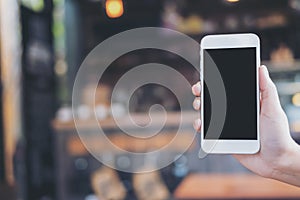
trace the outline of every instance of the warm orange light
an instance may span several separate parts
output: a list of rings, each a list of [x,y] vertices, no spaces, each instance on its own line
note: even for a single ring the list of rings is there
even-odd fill
[[[293,95],[292,99],[292,103],[296,106],[300,107],[300,93],[297,93]]]
[[[235,3],[239,1],[240,0],[226,0],[231,3]]]
[[[124,11],[123,4],[122,0],[106,0],[106,12],[108,16],[108,17],[112,18],[116,18],[120,17],[123,13]]]

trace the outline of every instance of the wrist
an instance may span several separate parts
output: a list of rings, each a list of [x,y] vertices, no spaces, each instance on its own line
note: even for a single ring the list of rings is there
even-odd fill
[[[300,153],[300,148],[298,144],[296,142],[292,141],[289,145],[287,145],[283,152],[280,156],[273,169],[273,172],[270,178],[277,179],[281,180],[283,176],[292,176],[297,173],[299,173],[300,167],[300,159],[299,161]]]

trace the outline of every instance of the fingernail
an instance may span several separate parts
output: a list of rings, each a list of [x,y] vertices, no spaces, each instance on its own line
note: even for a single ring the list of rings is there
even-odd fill
[[[200,92],[200,84],[196,84],[193,86],[193,90],[194,94],[199,94]]]
[[[195,98],[194,104],[194,108],[199,109],[200,107],[200,101],[196,99]]]
[[[266,66],[264,65],[262,65],[262,69],[265,76],[269,78],[270,78],[268,70]]]
[[[195,130],[199,130],[201,125],[201,120],[200,119],[196,119],[194,122],[193,126]]]

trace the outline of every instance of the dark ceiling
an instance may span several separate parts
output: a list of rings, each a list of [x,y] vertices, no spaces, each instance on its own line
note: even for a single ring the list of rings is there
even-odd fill
[[[289,25],[285,27],[264,30],[258,29],[244,29],[240,26],[238,32],[253,32],[258,34],[265,39],[263,40],[266,49],[273,49],[277,44],[279,39],[284,41],[292,46],[295,46],[294,42],[298,36],[294,30],[300,29],[298,23],[300,16],[300,12],[291,8],[290,3],[295,0],[241,0],[235,3],[230,3],[225,0],[123,0],[124,4],[124,13],[120,18],[112,19],[108,18],[105,13],[104,0],[69,0],[78,4],[80,20],[79,24],[83,39],[82,43],[84,52],[88,52],[97,44],[109,37],[113,35],[132,28],[151,26],[162,26],[162,15],[164,10],[164,6],[168,3],[175,3],[177,8],[178,13],[184,17],[194,14],[201,16],[202,18],[217,21],[222,26],[225,18],[229,16],[240,18],[246,16],[268,16],[268,14],[276,12],[283,13],[287,18]],[[200,40],[203,34],[194,36],[195,40]],[[222,33],[231,32],[221,28],[219,32]],[[298,52],[298,48],[295,47],[295,51]],[[269,59],[268,56],[265,56],[264,59]],[[264,53],[263,55],[268,55]]]

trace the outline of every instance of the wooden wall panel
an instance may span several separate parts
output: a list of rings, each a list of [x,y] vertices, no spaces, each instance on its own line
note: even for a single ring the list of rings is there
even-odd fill
[[[5,170],[6,179],[8,183],[13,184],[14,180],[13,171],[13,155],[15,148],[17,138],[20,136],[21,127],[20,108],[20,97],[21,93],[20,91],[21,59],[21,55],[19,21],[19,6],[17,0],[0,0],[0,25],[1,33],[0,31],[1,65],[1,78],[3,89],[3,97],[2,101],[3,103],[4,135],[5,157]]]

